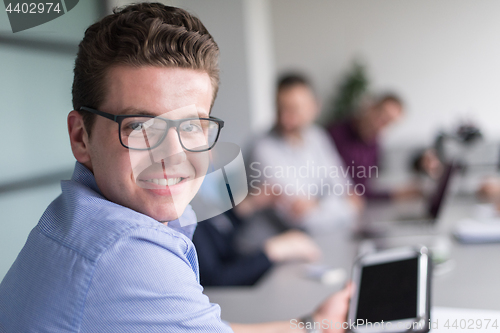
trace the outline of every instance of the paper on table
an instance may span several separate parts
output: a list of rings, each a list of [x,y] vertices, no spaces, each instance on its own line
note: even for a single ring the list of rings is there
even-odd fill
[[[454,232],[454,234],[457,238],[459,240],[466,243],[477,243],[496,242],[500,242],[500,219],[487,219],[479,221],[471,219],[465,219],[458,222]]]
[[[478,331],[483,332],[500,332],[500,311],[456,308],[434,307],[431,313],[431,333],[452,333]]]

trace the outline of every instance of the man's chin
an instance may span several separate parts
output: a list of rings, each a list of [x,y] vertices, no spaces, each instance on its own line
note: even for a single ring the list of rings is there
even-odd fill
[[[150,214],[145,214],[159,222],[164,223],[172,221],[177,219],[181,216],[183,212],[178,212],[174,210],[173,211],[161,212],[157,212]]]
[[[152,205],[151,200],[141,200],[142,206],[138,201],[134,210],[135,210],[162,223],[172,221],[178,219],[184,212],[189,202],[185,198],[172,202],[172,197],[169,197],[168,200],[163,200]]]

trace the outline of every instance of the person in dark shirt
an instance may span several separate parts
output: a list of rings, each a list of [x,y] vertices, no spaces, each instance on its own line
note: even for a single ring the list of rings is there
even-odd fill
[[[239,229],[244,222],[233,209],[222,214],[199,223],[193,237],[193,242],[197,250],[200,275],[200,282],[204,287],[215,286],[253,285],[276,263],[292,260],[314,261],[320,257],[320,250],[311,238],[303,232],[296,230],[288,231],[267,240],[259,251],[250,254],[241,252],[235,244]]]
[[[354,168],[354,173],[349,172],[355,183],[363,185],[365,191],[364,195],[370,199],[401,199],[410,198],[416,196],[420,193],[419,189],[413,186],[407,186],[388,191],[378,191],[374,189],[370,183],[370,178],[377,177],[378,173],[380,150],[379,135],[387,128],[402,117],[403,113],[403,104],[401,100],[398,96],[391,94],[387,94],[375,99],[362,108],[359,113],[355,116],[334,124],[329,128],[329,132],[344,162],[346,168]]]

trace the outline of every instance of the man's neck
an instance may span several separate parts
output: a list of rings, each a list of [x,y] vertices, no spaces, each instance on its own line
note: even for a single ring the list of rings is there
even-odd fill
[[[286,131],[279,129],[279,132],[284,139],[285,141],[294,146],[302,144],[304,140],[304,135],[303,137],[304,128],[294,130]]]

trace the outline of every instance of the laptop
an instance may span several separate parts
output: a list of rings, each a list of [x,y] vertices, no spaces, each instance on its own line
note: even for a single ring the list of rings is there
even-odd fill
[[[387,219],[388,218],[380,219],[372,215],[370,210],[362,218],[361,225],[360,236],[369,238],[374,237],[386,236],[389,234],[401,233],[406,234],[417,232],[419,233],[424,232],[431,231],[438,220],[439,215],[442,210],[445,199],[451,180],[453,174],[457,169],[457,165],[452,162],[446,164],[443,173],[439,179],[434,190],[424,201],[424,211],[417,214],[405,214]],[[395,211],[395,204],[386,204],[383,210]],[[412,203],[412,207],[418,204]]]

